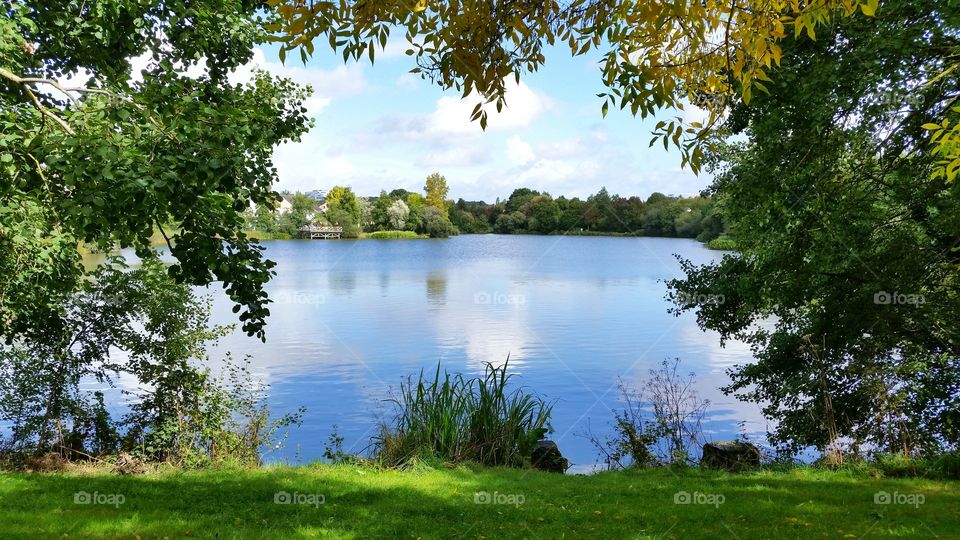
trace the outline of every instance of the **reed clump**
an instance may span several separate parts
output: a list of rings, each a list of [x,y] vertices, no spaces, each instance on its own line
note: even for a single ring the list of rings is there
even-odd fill
[[[438,363],[432,380],[421,371],[416,379],[409,377],[401,384],[399,394],[390,399],[397,411],[392,424],[385,423],[375,441],[375,455],[385,466],[403,466],[419,460],[441,460],[445,462],[476,462],[484,465],[520,467],[525,466],[536,443],[550,431],[549,421],[553,406],[538,395],[519,387],[508,391],[507,387],[513,375],[507,373],[509,359],[501,367],[487,362],[484,375],[472,378],[442,371]]]

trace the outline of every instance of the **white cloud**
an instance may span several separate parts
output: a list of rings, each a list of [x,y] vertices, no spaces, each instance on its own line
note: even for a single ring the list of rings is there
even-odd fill
[[[506,80],[506,104],[501,112],[497,112],[495,104],[484,104],[484,108],[488,113],[488,131],[504,131],[515,130],[530,126],[546,107],[546,99],[523,82],[518,83],[511,77]],[[437,101],[435,110],[429,117],[427,123],[428,129],[442,134],[457,135],[483,133],[478,121],[470,121],[475,105],[483,100],[479,95],[473,93],[466,98],[455,96],[444,96]]]
[[[320,169],[326,177],[335,177],[344,178],[352,176],[356,170],[352,161],[347,156],[336,156],[324,160],[321,165]]]
[[[432,170],[442,167],[459,167],[477,165],[489,161],[490,153],[488,147],[477,144],[459,144],[444,147],[431,151],[417,158],[414,164],[426,170]]]
[[[542,143],[537,145],[537,154],[542,157],[549,159],[562,159],[584,155],[592,154],[594,152],[587,152],[588,144],[579,137],[569,137],[569,138],[551,142]]]
[[[407,72],[401,75],[396,79],[395,84],[397,87],[407,90],[413,90],[419,88],[422,80],[417,74]]]
[[[512,164],[516,165],[525,165],[534,159],[535,155],[531,146],[518,136],[515,135],[506,140],[507,148],[507,157]]]

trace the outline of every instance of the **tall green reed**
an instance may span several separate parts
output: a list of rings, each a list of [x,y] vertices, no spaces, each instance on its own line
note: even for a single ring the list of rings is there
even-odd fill
[[[502,367],[487,362],[483,377],[467,378],[460,374],[442,373],[439,363],[431,381],[422,370],[415,381],[411,376],[401,383],[399,394],[390,399],[397,411],[392,425],[383,425],[379,436],[375,437],[375,452],[382,463],[389,466],[403,465],[415,459],[437,459],[454,462],[473,461],[487,465],[523,466],[537,443],[550,429],[549,424],[552,406],[542,398],[519,387],[508,392],[507,387],[513,375],[507,373],[509,357]]]

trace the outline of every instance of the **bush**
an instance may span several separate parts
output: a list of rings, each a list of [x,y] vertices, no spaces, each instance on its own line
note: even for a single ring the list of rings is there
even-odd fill
[[[707,242],[707,247],[714,250],[733,251],[737,249],[737,244],[730,236],[721,236]]]
[[[875,475],[898,478],[903,477],[924,477],[940,479],[960,479],[960,451],[952,451],[933,456],[921,458],[905,455],[901,453],[885,453],[877,454],[869,464]]]
[[[685,466],[694,463],[693,451],[702,448],[705,438],[702,427],[702,421],[711,402],[700,398],[696,391],[694,374],[690,373],[685,378],[679,371],[679,359],[663,361],[659,369],[649,371],[649,379],[638,389],[630,388],[621,380],[619,386],[621,397],[626,406],[623,411],[614,413],[613,434],[602,440],[587,429],[586,437],[597,449],[607,469],[611,470],[659,465]]]
[[[360,229],[358,224],[349,212],[339,209],[332,209],[327,212],[327,220],[333,225],[342,227],[341,237],[347,239],[359,238],[360,233]]]
[[[387,231],[377,231],[366,234],[362,237],[366,238],[382,240],[391,239],[413,239],[424,238],[413,231],[385,230]]]
[[[438,459],[450,462],[474,461],[485,465],[521,467],[525,464],[537,442],[548,432],[552,406],[536,395],[524,392],[520,387],[507,394],[506,387],[512,375],[507,375],[508,360],[501,368],[487,363],[484,376],[468,379],[459,374],[441,373],[439,363],[432,381],[426,379],[422,370],[415,382],[410,378],[401,384],[399,396],[391,400],[396,405],[397,415],[392,426],[382,425],[381,433],[375,440],[375,452],[380,462],[388,466],[405,465],[413,461]]]
[[[931,475],[936,478],[940,478],[960,480],[960,450],[944,453],[937,457],[932,459],[929,468]]]
[[[166,377],[159,386],[168,388],[164,408],[155,411],[157,390],[145,392],[145,399],[133,406],[133,411],[124,421],[132,427],[127,435],[125,447],[136,456],[148,461],[163,461],[182,468],[198,468],[216,465],[229,465],[251,467],[260,466],[264,449],[279,449],[284,429],[292,425],[299,425],[303,410],[271,420],[266,401],[268,386],[254,380],[249,370],[249,357],[241,364],[234,363],[229,354],[225,360],[226,376],[215,378],[207,371],[190,367],[185,376]]]
[[[174,282],[164,264],[155,257],[146,257],[139,268],[129,269],[116,257],[92,273],[93,278],[62,302],[60,315],[44,336],[24,336],[15,343],[0,345],[0,425],[6,426],[0,448],[12,464],[22,463],[27,456],[59,455],[67,460],[107,457],[126,451],[141,459],[192,467],[224,463],[258,465],[262,449],[275,446],[273,439],[278,430],[299,420],[299,415],[289,415],[270,422],[265,404],[263,387],[252,384],[245,365],[231,370],[229,379],[214,379],[203,367],[207,362],[206,347],[230,329],[209,326],[210,302],[195,297],[190,286]],[[129,412],[118,422],[107,413],[121,403],[105,403],[103,393],[86,391],[86,381],[113,382],[122,376],[137,383],[137,388],[125,391]]]
[[[421,220],[421,229],[423,233],[427,234],[432,238],[446,238],[450,236],[459,234],[459,232],[442,212],[438,209],[432,206],[428,206],[423,209]]]

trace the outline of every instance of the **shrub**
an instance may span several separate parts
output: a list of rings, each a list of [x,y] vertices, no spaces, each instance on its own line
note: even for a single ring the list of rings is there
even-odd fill
[[[399,396],[391,400],[397,408],[397,414],[392,426],[382,425],[381,433],[375,440],[375,451],[379,460],[387,466],[405,465],[413,460],[440,459],[449,462],[472,461],[491,466],[524,466],[537,442],[549,431],[549,422],[552,406],[536,395],[517,388],[508,393],[506,388],[512,376],[507,374],[509,359],[501,368],[487,363],[484,376],[468,379],[459,374],[441,373],[439,363],[432,382],[421,372],[415,382],[411,377],[401,384]]]
[[[960,450],[944,453],[932,459],[930,464],[929,469],[933,476],[937,478],[945,478],[949,479],[960,480]]]
[[[254,381],[249,369],[249,357],[241,364],[234,363],[228,353],[225,361],[226,375],[215,379],[208,371],[189,368],[185,376],[167,376],[160,386],[166,388],[165,405],[158,410],[154,410],[157,399],[157,390],[147,391],[143,400],[132,407],[133,411],[124,421],[130,426],[125,446],[135,455],[149,461],[163,461],[178,467],[197,468],[223,464],[251,467],[259,466],[263,455],[280,446],[284,428],[300,424],[303,409],[271,421],[266,402],[267,385]]]
[[[381,240],[388,239],[413,239],[424,238],[413,231],[389,230],[385,231],[376,231],[366,234],[365,237],[371,239],[377,239]]]
[[[728,236],[721,236],[707,242],[707,248],[715,250],[733,251],[737,249],[737,245],[734,239]]]
[[[299,420],[299,415],[289,415],[270,422],[264,399],[264,388],[252,384],[246,366],[234,367],[226,379],[215,379],[202,367],[207,363],[206,346],[228,331],[228,327],[209,327],[210,303],[197,298],[188,285],[175,283],[164,265],[155,257],[146,257],[139,268],[129,270],[118,257],[92,273],[92,279],[62,301],[59,316],[44,336],[25,335],[15,343],[0,345],[0,423],[6,426],[0,448],[9,455],[11,464],[53,453],[70,460],[107,457],[126,450],[145,460],[166,462],[181,466],[198,466],[231,462],[252,466],[260,462],[260,452],[273,442],[278,430]],[[104,393],[86,391],[85,381],[111,382],[122,376],[137,382],[137,388],[124,392],[133,397],[123,404],[129,411],[119,423],[106,412],[120,404],[104,402]]]
[[[923,457],[915,457],[899,453],[882,453],[875,455],[870,465],[874,472],[886,477],[925,477],[941,479],[960,479],[960,451],[952,451],[933,456]]]
[[[630,388],[621,381],[619,387],[622,398],[626,406],[622,412],[615,412],[612,435],[602,440],[589,431],[585,435],[600,453],[600,457],[609,470],[660,464],[684,466],[693,462],[693,451],[702,447],[704,440],[702,421],[710,404],[708,400],[701,399],[695,389],[695,378],[693,373],[683,376],[679,371],[679,359],[663,361],[659,369],[649,371],[649,378],[640,389]]]
[[[428,206],[423,209],[421,220],[421,229],[423,233],[427,234],[432,238],[446,238],[450,236],[460,234],[449,220],[438,208]]]

